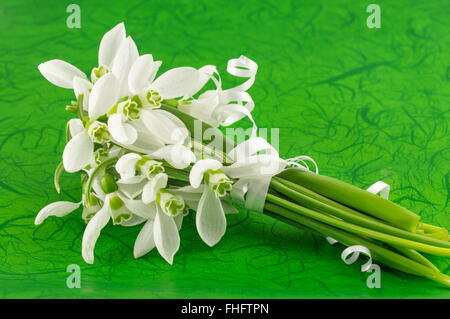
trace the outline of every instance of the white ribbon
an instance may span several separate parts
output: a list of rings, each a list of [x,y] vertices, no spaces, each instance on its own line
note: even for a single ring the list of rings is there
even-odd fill
[[[311,171],[308,165],[307,166],[307,161],[313,163],[314,167],[314,171],[317,175],[319,171],[317,163],[311,157],[304,155],[300,155],[302,156],[297,156],[293,158],[287,159],[287,161],[288,165],[297,167],[301,169],[303,169],[307,171]]]
[[[348,246],[341,254],[341,259],[348,265],[355,263],[358,259],[361,253],[369,257],[369,259],[366,263],[361,266],[361,272],[365,272],[370,270],[372,265],[372,257],[370,251],[367,247],[360,245]],[[388,199],[390,191],[390,185],[381,181],[377,181],[368,188],[367,191],[374,194],[379,194],[383,198]],[[332,245],[338,242],[338,241],[331,237],[326,237],[326,240]]]
[[[253,125],[251,137],[255,137],[257,128],[256,124],[250,112],[254,109],[254,102],[251,96],[246,91],[252,86],[255,81],[256,74],[258,69],[258,65],[250,59],[242,55],[238,59],[229,59],[227,66],[227,72],[232,75],[238,77],[248,78],[245,82],[231,89],[223,90],[220,76],[215,68],[208,68],[206,73],[215,84],[218,96],[219,106],[214,110],[213,115],[223,126],[228,126],[245,117],[249,118]]]
[[[230,193],[233,200],[237,203],[251,210],[262,212],[272,176],[276,175],[283,170],[287,162],[279,157],[278,151],[262,137],[251,137],[250,139],[238,145],[228,153],[228,157],[235,162],[231,165],[222,168],[223,172],[233,178],[240,178],[234,185]]]

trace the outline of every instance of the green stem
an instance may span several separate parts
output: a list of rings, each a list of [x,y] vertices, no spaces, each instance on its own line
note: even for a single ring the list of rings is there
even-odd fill
[[[358,245],[362,245],[368,248],[371,252],[373,259],[381,262],[393,268],[398,270],[427,278],[440,283],[446,286],[450,287],[450,277],[444,274],[437,272],[422,264],[382,247],[375,243],[367,240],[361,237],[323,223],[308,217],[297,214],[290,210],[271,203],[265,203],[265,210],[271,212],[267,215],[277,218],[301,228],[306,227],[324,236],[330,236],[347,246]]]
[[[327,176],[315,174],[310,172],[298,169],[290,168],[279,174],[279,176],[305,187],[313,191],[345,205],[372,216],[383,220],[396,227],[412,232],[416,231],[420,216],[388,200],[345,182]]]
[[[379,240],[388,244],[404,247],[440,256],[450,257],[450,249],[439,247],[429,245],[393,236],[362,227],[322,214],[283,199],[271,194],[267,194],[267,200],[270,202],[291,210],[305,216],[312,218],[330,225],[347,231],[353,233]]]
[[[427,244],[446,248],[450,248],[450,243],[446,241],[436,239],[403,230],[379,221],[375,219],[356,212],[353,213],[336,207],[331,206],[325,203],[298,192],[294,189],[288,187],[279,179],[273,178],[270,185],[277,191],[283,194],[300,205],[314,210],[318,210],[323,212],[340,218],[351,223],[369,228],[381,232],[392,235]]]
[[[391,246],[395,249],[407,257],[426,266],[435,271],[440,272],[440,271],[434,264],[421,254],[413,249],[409,249],[397,246]]]

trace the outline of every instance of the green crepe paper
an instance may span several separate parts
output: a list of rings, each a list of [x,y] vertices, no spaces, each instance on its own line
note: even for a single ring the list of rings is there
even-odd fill
[[[253,115],[260,127],[280,128],[280,152],[285,158],[303,154],[312,156],[319,165],[320,173],[366,188],[379,179],[392,185],[391,200],[422,216],[423,221],[449,228],[450,151],[449,147],[450,61],[449,7],[442,1],[377,1],[382,9],[382,29],[367,29],[366,22],[368,1],[197,1],[77,1],[81,8],[81,29],[67,29],[67,2],[61,1],[18,1],[1,1],[0,11],[0,146],[0,298],[32,297],[83,298],[87,297],[164,298],[232,297],[239,298],[361,298],[450,297],[449,290],[428,280],[382,269],[382,289],[368,289],[365,282],[368,274],[360,273],[360,261],[349,267],[339,259],[343,246],[329,245],[327,241],[263,215],[242,210],[239,215],[229,216],[227,233],[219,244],[212,248],[206,246],[196,233],[193,215],[186,218],[181,234],[181,247],[171,267],[154,251],[136,261],[132,256],[132,248],[140,227],[127,228],[108,225],[97,244],[95,265],[84,264],[81,255],[81,237],[85,226],[80,211],[60,219],[50,218],[37,228],[33,223],[35,215],[44,205],[57,200],[80,200],[80,177],[64,173],[61,179],[62,194],[58,196],[53,185],[53,173],[60,160],[65,140],[65,122],[73,116],[63,109],[74,97],[72,91],[54,87],[38,73],[37,64],[55,58],[66,60],[88,73],[96,65],[98,45],[102,34],[123,20],[129,34],[134,38],[141,54],[150,53],[163,62],[162,71],[172,67],[216,64],[227,83],[235,81],[224,74],[227,60],[244,54],[259,64],[256,83],[251,90],[256,106]],[[70,263],[81,266],[81,289],[66,288],[67,267]],[[441,270],[449,270],[450,262],[444,258],[431,258]]]

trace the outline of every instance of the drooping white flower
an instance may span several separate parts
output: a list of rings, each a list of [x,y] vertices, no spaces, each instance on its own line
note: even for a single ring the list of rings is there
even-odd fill
[[[191,186],[195,189],[203,185],[203,192],[197,206],[196,221],[197,231],[204,242],[210,246],[214,245],[219,241],[226,231],[226,221],[224,209],[220,198],[225,196],[232,188],[232,181],[221,171],[222,165],[219,161],[212,159],[203,159],[195,163],[190,172],[189,178]]]
[[[158,161],[152,159],[135,153],[127,153],[119,158],[115,166],[116,170],[119,174],[121,178],[119,182],[126,184],[132,184],[141,182],[144,178],[152,179],[156,174],[164,172],[164,167],[162,163]]]
[[[75,96],[78,98],[81,93],[84,97],[83,104],[84,110],[88,111],[88,106],[90,102],[89,96],[94,84],[102,77],[112,71],[113,62],[122,43],[126,40],[125,35],[125,27],[123,23],[119,23],[104,35],[100,43],[99,52],[99,66],[95,68],[91,71],[91,76],[92,84],[87,78],[86,74],[70,63],[58,59],[50,60],[39,65],[38,69],[45,78],[54,85],[64,88],[70,89],[74,89]],[[110,92],[115,93],[114,87]]]
[[[154,210],[154,217],[148,219],[137,236],[134,247],[133,254],[135,258],[142,257],[156,247],[161,256],[169,263],[172,264],[174,255],[178,251],[180,244],[179,229],[180,231],[183,219],[183,214],[175,216],[170,216],[162,212],[159,206],[155,201],[149,205]]]
[[[88,123],[88,127],[84,128],[83,123],[78,119],[69,120],[69,127],[72,137],[65,147],[63,153],[63,163],[64,167],[67,172],[75,172],[81,170],[94,161],[94,143],[104,143],[109,141],[110,135],[105,124],[101,122],[96,121]]]
[[[183,215],[185,208],[184,201],[180,196],[174,195],[165,189],[167,185],[167,175],[163,173],[158,173],[150,179],[150,180],[144,187],[142,194],[142,202],[148,206],[153,212],[141,230],[135,242],[134,253],[135,258],[141,257],[147,253],[152,249],[156,247],[162,257],[172,265],[173,257],[179,248],[180,240],[178,232],[181,226]]]
[[[184,213],[185,205],[182,197],[175,195],[171,193],[166,189],[168,180],[168,175],[164,173],[158,173],[147,182],[143,189],[142,194],[142,201],[147,204],[155,202],[157,203],[162,211],[169,216],[176,216]]]

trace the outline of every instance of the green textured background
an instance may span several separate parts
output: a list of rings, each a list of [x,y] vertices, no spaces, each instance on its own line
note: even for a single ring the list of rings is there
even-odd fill
[[[258,79],[251,91],[257,106],[253,114],[259,126],[280,128],[280,150],[284,157],[307,154],[315,158],[322,173],[365,187],[380,179],[392,185],[391,199],[422,215],[424,220],[449,228],[450,142],[450,9],[448,1],[377,1],[382,7],[382,29],[368,29],[366,7],[373,1],[140,1],[80,1],[82,29],[66,28],[67,1],[1,1],[0,9],[0,297],[60,297],[73,298],[96,297],[173,298],[226,297],[283,298],[347,297],[364,298],[397,297],[450,297],[450,291],[426,280],[383,269],[381,289],[368,289],[358,265],[347,266],[338,258],[343,247],[332,247],[324,240],[258,214],[245,211],[230,217],[226,237],[212,249],[202,243],[195,230],[192,216],[186,219],[181,235],[182,245],[171,267],[154,251],[138,261],[132,258],[132,247],[139,228],[107,227],[97,245],[95,265],[86,265],[79,254],[84,225],[78,212],[61,219],[51,218],[38,228],[33,225],[34,217],[41,207],[55,200],[76,200],[80,198],[78,176],[64,176],[62,196],[57,195],[52,186],[52,173],[61,156],[64,144],[64,124],[71,116],[63,109],[74,93],[52,86],[37,71],[38,63],[55,58],[65,59],[87,72],[97,63],[98,43],[103,33],[120,21],[124,21],[128,32],[136,41],[141,53],[149,53],[164,61],[163,69],[187,65],[216,64],[224,74],[227,60],[244,54],[259,63]],[[82,289],[66,288],[67,264],[82,266]],[[449,272],[449,259],[434,259],[443,271]]]

